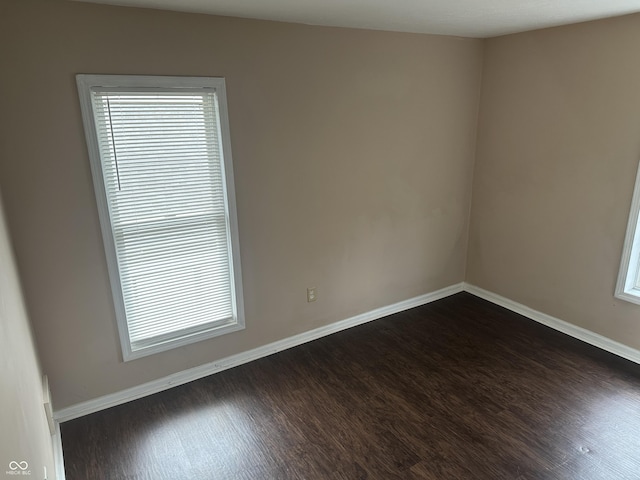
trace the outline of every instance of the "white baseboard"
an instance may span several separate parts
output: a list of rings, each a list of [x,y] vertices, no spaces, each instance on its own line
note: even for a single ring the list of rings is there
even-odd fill
[[[350,318],[278,341],[216,361],[192,368],[137,386],[63,408],[54,412],[55,422],[64,422],[137,399],[183,384],[205,377],[210,375],[302,344],[359,325],[438,300],[463,291],[463,282],[436,291],[373,310]]]
[[[494,293],[473,285],[464,283],[464,291],[465,291],[500,306],[575,338],[621,357],[636,363],[640,364],[640,351],[583,328],[556,318]]]
[[[52,436],[53,444],[54,465],[55,471],[55,480],[65,480],[64,461],[63,455],[62,442],[59,422],[55,421],[54,424],[54,432]]]
[[[164,377],[150,382],[61,409],[53,412],[56,423],[64,422],[159,392],[183,384],[202,378],[207,376],[323,337],[340,331],[438,300],[463,291],[470,293],[561,332],[629,360],[640,364],[640,351],[585,329],[533,309],[502,296],[467,283],[461,283],[371,311],[241,353]]]
[[[543,313],[502,296],[467,283],[459,283],[434,292],[416,297],[368,312],[322,327],[210,363],[196,367],[137,386],[55,411],[55,433],[53,437],[56,480],[65,480],[63,452],[60,431],[60,423],[140,398],[273,354],[343,330],[438,300],[463,291],[470,293],[575,338],[631,361],[640,364],[640,351],[588,330]]]

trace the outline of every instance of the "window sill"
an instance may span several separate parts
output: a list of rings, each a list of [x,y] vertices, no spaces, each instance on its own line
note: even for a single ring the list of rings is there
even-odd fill
[[[204,340],[245,329],[244,321],[233,320],[223,324],[219,324],[202,331],[180,335],[174,338],[149,345],[132,350],[130,347],[127,352],[123,347],[123,361],[126,362],[179,347],[189,345]]]
[[[616,291],[615,297],[621,300],[640,305],[640,289],[633,288],[628,290],[620,291]]]

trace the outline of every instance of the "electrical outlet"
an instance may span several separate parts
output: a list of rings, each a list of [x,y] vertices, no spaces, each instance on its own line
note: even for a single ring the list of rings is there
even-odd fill
[[[307,288],[307,302],[312,302],[316,301],[317,297],[317,294],[316,287],[309,287],[311,288]]]

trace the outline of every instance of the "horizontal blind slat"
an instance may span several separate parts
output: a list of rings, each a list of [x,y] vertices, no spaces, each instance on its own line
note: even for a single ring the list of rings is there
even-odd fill
[[[167,268],[156,270],[145,270],[144,272],[124,273],[131,285],[126,291],[138,293],[142,291],[162,288],[168,286],[175,288],[181,288],[173,282],[183,279],[182,284],[192,284],[197,281],[203,279],[212,280],[210,279],[224,280],[228,279],[229,274],[229,270],[221,264],[217,265],[204,265],[198,264],[189,271],[172,270]],[[148,278],[141,281],[141,273],[148,276],[153,274],[157,278]],[[210,269],[206,273],[201,270],[206,267]],[[214,283],[211,288],[218,287]],[[199,267],[201,271],[195,271]]]
[[[189,319],[189,312],[207,311],[213,318],[226,315],[226,313],[232,311],[229,304],[229,296],[221,296],[211,300],[210,297],[196,296],[192,296],[182,300],[157,302],[135,306],[141,310],[136,312],[138,320],[135,324],[130,327],[134,330],[144,328],[167,321],[176,314],[180,315],[183,322]]]
[[[145,340],[154,338],[168,333],[172,333],[173,329],[171,324],[161,323],[153,330],[143,331],[143,332],[132,335],[132,345],[139,343],[143,343]],[[209,325],[230,319],[232,315],[222,316],[213,320],[209,314],[205,313],[195,314],[189,319],[188,324],[186,321],[183,328],[187,329],[195,327]]]
[[[182,297],[178,299],[172,297],[164,301],[138,305],[131,308],[132,314],[137,314],[138,321],[135,323],[134,328],[145,323],[144,319],[147,318],[154,323],[160,320],[154,320],[160,317],[168,311],[173,311],[182,317],[183,321],[188,318],[188,314],[191,310],[196,311],[207,309],[213,311],[231,311],[229,305],[230,297],[226,295],[218,297],[214,300],[208,302],[207,297],[194,295]]]

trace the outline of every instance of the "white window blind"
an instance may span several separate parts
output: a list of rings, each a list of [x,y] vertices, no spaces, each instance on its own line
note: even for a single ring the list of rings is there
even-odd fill
[[[218,88],[115,87],[93,86],[89,90],[105,200],[121,298],[121,314],[124,318],[128,355],[178,341],[186,343],[202,334],[223,333],[224,327],[238,326],[237,297],[234,282],[233,241],[225,176],[225,167]]]

